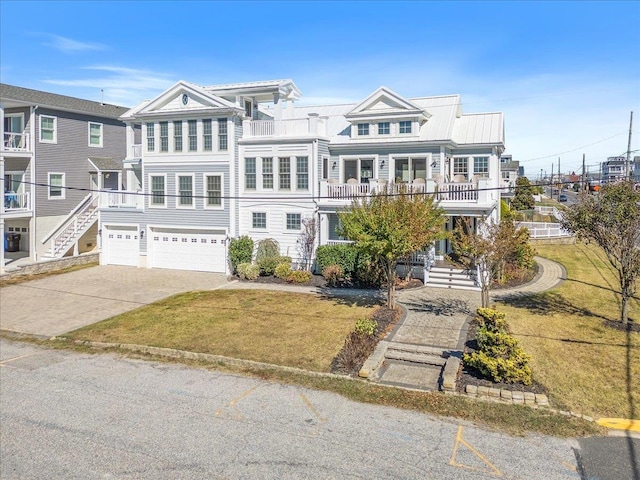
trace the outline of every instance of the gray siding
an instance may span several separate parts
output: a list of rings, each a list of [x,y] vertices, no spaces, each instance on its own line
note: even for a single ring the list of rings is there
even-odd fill
[[[36,216],[54,216],[67,214],[87,195],[90,184],[88,156],[109,157],[119,160],[125,159],[126,145],[124,124],[118,120],[101,118],[87,115],[39,108],[36,113],[36,139],[35,143],[36,157],[36,183],[41,184],[36,189]],[[66,189],[64,199],[48,200],[48,172],[65,173],[65,186],[86,190]],[[48,115],[57,117],[57,144],[40,143],[40,115]],[[88,147],[88,125],[89,121],[103,124],[103,147]]]

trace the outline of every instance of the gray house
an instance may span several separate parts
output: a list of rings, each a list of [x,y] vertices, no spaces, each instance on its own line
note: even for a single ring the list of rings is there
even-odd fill
[[[98,218],[96,190],[119,190],[123,188],[122,164],[126,151],[125,124],[117,119],[128,109],[106,104],[4,84],[0,84],[0,114],[1,120],[0,175],[3,180],[3,200],[1,205],[0,232],[5,240],[5,234],[11,235],[13,242],[4,241],[0,248],[0,258],[4,259],[6,250],[25,252],[34,261],[47,257],[55,258],[89,251],[97,247]]]

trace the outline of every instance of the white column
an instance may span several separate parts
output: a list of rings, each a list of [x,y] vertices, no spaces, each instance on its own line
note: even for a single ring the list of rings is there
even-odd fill
[[[5,212],[5,199],[4,195],[5,189],[4,180],[5,182],[4,171],[5,164],[4,153],[4,108],[0,104],[0,138],[2,139],[2,143],[0,143],[0,178],[2,183],[2,187],[0,190],[2,197],[0,203],[0,274],[4,273],[5,257],[5,250],[4,246],[5,236],[5,226],[4,222]]]

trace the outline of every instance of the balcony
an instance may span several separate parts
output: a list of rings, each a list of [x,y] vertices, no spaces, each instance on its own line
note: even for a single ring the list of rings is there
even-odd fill
[[[4,151],[8,152],[27,153],[31,151],[30,138],[29,133],[5,132],[3,137],[3,141],[2,146]]]
[[[105,191],[99,192],[99,196],[98,207],[102,209],[115,209],[119,208],[128,209],[135,209],[142,210],[144,205],[144,196],[141,192],[131,191],[117,191]]]
[[[309,137],[326,136],[326,119],[318,117],[317,115],[310,115],[309,118],[277,120],[247,120],[243,121],[243,139],[260,138],[303,137]]]
[[[22,216],[25,214],[31,215],[30,192],[18,193],[8,192],[4,194],[4,207],[5,215],[11,217]]]
[[[348,204],[355,199],[364,198],[376,193],[386,192],[390,194],[398,194],[404,189],[405,194],[428,194],[433,195],[443,208],[472,206],[479,207],[494,204],[497,193],[490,186],[490,179],[482,178],[475,182],[442,182],[438,183],[431,179],[422,182],[404,183],[394,183],[388,184],[382,181],[371,180],[367,183],[348,183],[344,184],[322,181],[320,185],[320,203],[337,206]]]

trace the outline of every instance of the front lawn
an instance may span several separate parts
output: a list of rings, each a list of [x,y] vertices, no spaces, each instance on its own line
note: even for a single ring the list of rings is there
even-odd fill
[[[331,363],[358,319],[371,316],[374,305],[356,305],[356,300],[342,299],[326,299],[315,295],[259,290],[233,290],[187,292],[78,330],[65,336],[77,340],[139,344],[220,355],[324,372],[329,372]]]
[[[618,289],[615,275],[601,250],[591,244],[535,246],[539,255],[561,263],[567,271],[567,280],[553,290],[528,297],[524,297],[499,304],[497,308],[505,312],[510,326],[526,352],[532,355],[531,364],[535,379],[546,387],[552,402],[562,408],[595,417],[639,418],[640,414],[640,333],[621,331],[605,326],[604,321],[618,320],[620,310],[619,299],[614,292]],[[629,302],[629,318],[640,324],[640,300],[637,296]]]

